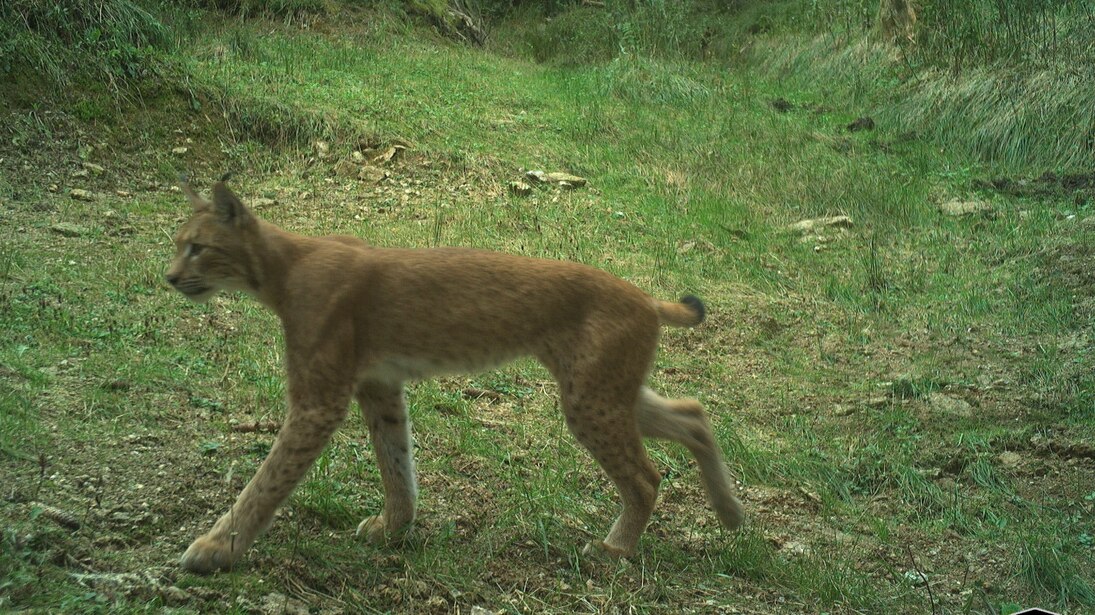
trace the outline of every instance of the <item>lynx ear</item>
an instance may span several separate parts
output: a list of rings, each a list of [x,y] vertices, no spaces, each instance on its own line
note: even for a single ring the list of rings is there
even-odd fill
[[[227,186],[225,182],[231,174],[227,174],[213,185],[213,208],[224,223],[242,226],[252,219],[249,211],[238,197]]]
[[[207,210],[211,208],[211,203],[204,199],[190,186],[188,178],[186,174],[180,174],[179,179],[179,187],[190,202],[195,212]]]

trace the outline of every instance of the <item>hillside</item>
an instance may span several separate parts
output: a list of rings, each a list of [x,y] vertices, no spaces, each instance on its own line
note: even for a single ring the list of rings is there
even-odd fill
[[[940,2],[924,2],[916,42],[880,40],[872,25],[875,3],[482,3],[488,36],[480,47],[426,3],[291,2],[75,3],[68,12],[31,0],[0,8],[0,473],[3,477],[0,610],[119,612],[525,613],[1009,613],[1032,605],[1072,614],[1093,609],[1095,378],[1095,161],[1086,3],[1049,3],[962,30]],[[283,354],[276,320],[250,298],[224,294],[206,305],[189,304],[163,282],[175,229],[188,213],[175,179],[185,172],[203,192],[228,170],[235,189],[259,216],[299,233],[356,235],[379,246],[467,246],[581,262],[605,269],[666,300],[691,292],[706,300],[710,318],[699,329],[666,329],[651,385],[668,396],[696,396],[708,409],[748,512],[747,527],[734,535],[719,530],[687,450],[655,441],[648,446],[664,477],[658,506],[636,559],[613,563],[581,556],[582,545],[603,535],[618,509],[616,491],[567,432],[550,375],[530,360],[487,373],[415,383],[408,391],[422,494],[419,525],[402,548],[377,548],[352,539],[357,522],[381,507],[381,486],[365,428],[356,411],[238,570],[206,577],[183,573],[177,557],[227,508],[269,450],[284,412]],[[527,170],[575,174],[589,182],[573,190],[530,182]],[[969,1],[968,21],[989,4]]]

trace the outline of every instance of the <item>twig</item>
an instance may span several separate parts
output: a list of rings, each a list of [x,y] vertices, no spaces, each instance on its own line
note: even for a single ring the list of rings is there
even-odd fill
[[[462,394],[466,397],[472,399],[477,399],[486,398],[492,401],[499,401],[503,399],[503,395],[497,392],[475,388],[467,388],[462,391]]]
[[[31,506],[41,509],[40,516],[44,517],[72,530],[78,530],[82,525],[75,515],[61,509],[38,502],[31,502]]]
[[[906,544],[906,549],[910,558],[913,568],[920,576],[924,581],[925,587],[927,591],[932,609],[932,614],[937,615],[938,611],[937,604],[931,587],[931,583],[928,577],[919,567],[910,545]]]

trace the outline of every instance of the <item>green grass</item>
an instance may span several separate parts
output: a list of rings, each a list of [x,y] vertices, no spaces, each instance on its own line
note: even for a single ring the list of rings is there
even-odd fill
[[[617,52],[590,64],[463,48],[415,31],[383,11],[364,29],[302,27],[282,20],[231,21],[219,13],[168,13],[180,86],[133,105],[95,111],[96,95],[47,110],[5,99],[0,158],[0,466],[11,481],[0,510],[0,607],[86,612],[158,612],[165,606],[249,609],[273,592],[352,612],[467,612],[473,605],[504,612],[710,612],[720,607],[778,612],[997,612],[1013,604],[1080,613],[1091,608],[1091,479],[1082,452],[1092,435],[1091,280],[1081,265],[1093,236],[1089,195],[1062,191],[1033,197],[987,191],[973,182],[1031,162],[993,166],[962,148],[940,152],[931,136],[883,123],[876,132],[850,133],[843,128],[870,107],[898,112],[871,81],[882,74],[830,72],[832,88],[773,78],[773,65],[742,64],[733,74],[678,53]],[[415,384],[408,390],[422,488],[420,524],[400,549],[374,548],[351,539],[357,522],[381,507],[380,482],[357,410],[239,570],[206,578],[181,573],[174,563],[186,544],[225,510],[269,449],[273,434],[240,432],[234,426],[281,419],[285,407],[277,321],[252,301],[232,295],[198,307],[169,292],[160,280],[185,203],[166,184],[186,170],[203,186],[228,168],[244,200],[271,199],[259,214],[297,232],[356,234],[379,246],[467,245],[587,262],[623,276],[662,298],[693,291],[707,300],[712,318],[696,331],[667,330],[652,382],[669,396],[697,396],[711,412],[718,437],[743,488],[750,526],[734,536],[717,529],[688,454],[679,447],[651,442],[651,455],[666,474],[659,506],[636,559],[620,564],[593,563],[579,554],[584,542],[603,535],[617,510],[616,493],[565,430],[547,371],[527,360],[494,372]],[[335,175],[335,162],[399,139],[410,146],[377,187]],[[590,178],[590,189],[514,197],[504,187],[524,169],[565,170]],[[851,215],[853,228],[805,239],[785,227],[805,217]],[[951,198],[984,198],[993,215],[957,218],[940,215],[936,205]],[[71,574],[146,571],[160,581],[80,582]],[[73,533],[35,512],[34,501],[74,513],[84,525]],[[95,203],[72,200],[66,190],[86,185],[100,194]],[[105,176],[72,177],[85,161],[104,165]],[[498,392],[499,401],[465,398],[468,387]],[[72,238],[50,229],[61,221],[84,229]],[[797,106],[782,114],[769,104],[779,97]],[[911,580],[927,573],[932,593]],[[180,604],[167,586],[190,592]],[[73,128],[96,124],[93,138]]]

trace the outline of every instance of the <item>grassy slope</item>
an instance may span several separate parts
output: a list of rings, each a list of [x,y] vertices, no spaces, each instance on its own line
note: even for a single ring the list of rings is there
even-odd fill
[[[1091,306],[1089,193],[1028,199],[975,192],[970,180],[993,173],[887,132],[848,134],[841,128],[861,112],[854,104],[756,74],[629,58],[595,68],[557,69],[446,45],[376,20],[353,33],[336,24],[312,34],[267,23],[201,23],[202,36],[179,51],[199,111],[167,92],[128,122],[126,108],[76,125],[68,116],[11,105],[3,137],[0,372],[0,462],[15,481],[4,505],[2,603],[69,610],[200,608],[226,600],[242,611],[274,592],[349,611],[579,611],[710,612],[720,606],[765,612],[925,612],[934,602],[952,611],[984,612],[1037,603],[1079,613],[1091,602],[1091,502],[1095,489],[1083,443],[1092,436]],[[282,388],[274,321],[249,301],[229,296],[208,307],[186,305],[158,280],[183,203],[164,181],[187,166],[205,180],[234,167],[241,194],[272,199],[259,213],[296,231],[353,233],[385,245],[473,245],[588,262],[608,269],[663,297],[694,290],[710,302],[712,320],[698,331],[669,331],[652,382],[667,394],[700,396],[712,412],[753,517],[744,534],[726,537],[715,528],[686,455],[674,447],[651,445],[668,478],[640,559],[619,566],[583,561],[576,549],[605,530],[616,507],[612,490],[564,432],[544,370],[525,362],[491,374],[418,384],[411,391],[423,488],[422,528],[404,551],[376,550],[350,541],[355,522],[380,506],[379,483],[359,421],[351,421],[239,572],[206,579],[178,573],[172,560],[230,501],[261,459],[272,436],[237,432],[231,425],[280,417]],[[377,187],[336,176],[333,163],[361,145],[381,145],[396,138],[413,146]],[[566,169],[590,178],[592,189],[511,198],[503,188],[523,168]],[[851,214],[856,226],[833,241],[804,241],[783,227],[802,217]],[[994,214],[972,218],[941,217],[935,204],[952,196],[988,198]],[[31,500],[70,510],[86,524],[76,533],[51,525]],[[105,174],[73,179],[82,155],[108,168]],[[73,201],[64,191],[84,185],[100,191],[96,204]],[[460,395],[469,385],[503,394],[494,404]],[[309,134],[328,138],[333,157],[316,157]],[[801,106],[779,114],[768,103],[781,96]],[[60,221],[83,227],[75,238],[49,228]],[[144,571],[150,578],[75,576]],[[947,413],[937,396],[971,404]],[[289,135],[295,147],[261,145]],[[919,569],[928,575],[931,591],[914,581]]]

